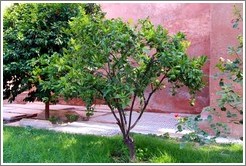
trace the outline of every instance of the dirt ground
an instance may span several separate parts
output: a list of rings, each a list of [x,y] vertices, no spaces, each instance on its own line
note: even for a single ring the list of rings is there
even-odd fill
[[[84,111],[82,112],[81,110],[81,113],[75,112],[77,111],[65,110],[50,110],[50,118],[54,117],[59,119],[57,120],[60,122],[68,122],[68,120],[66,116],[66,115],[70,114],[68,115],[77,115],[79,117],[77,121],[84,121],[89,119],[86,116]],[[40,119],[44,120],[45,118],[45,116],[44,111],[42,112],[35,117],[35,119]]]

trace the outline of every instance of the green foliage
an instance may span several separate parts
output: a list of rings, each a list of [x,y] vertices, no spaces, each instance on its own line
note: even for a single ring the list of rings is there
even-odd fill
[[[170,137],[169,133],[167,132],[163,134],[160,136],[163,138],[169,139]]]
[[[134,103],[136,98],[140,98],[140,111],[144,111],[152,94],[163,86],[164,81],[171,83],[174,90],[184,85],[190,88],[191,98],[194,98],[195,92],[201,89],[204,85],[202,81],[203,73],[201,69],[207,58],[203,56],[196,58],[188,58],[186,51],[188,44],[184,34],[180,32],[174,35],[168,35],[168,31],[160,25],[156,27],[151,23],[149,19],[141,20],[135,25],[124,22],[120,19],[107,20],[97,16],[92,16],[85,15],[82,9],[81,14],[70,22],[70,33],[74,34],[69,44],[69,48],[65,52],[64,60],[52,66],[57,69],[62,66],[68,68],[68,74],[61,78],[60,85],[62,92],[65,96],[76,96],[81,98],[89,105],[97,98],[104,99],[114,113],[115,109],[119,111],[120,117],[115,116],[118,123],[123,131],[127,132],[125,108],[129,108]],[[145,93],[148,86],[151,87],[151,92],[147,97]],[[131,126],[131,121],[129,129],[135,125]]]
[[[67,114],[65,115],[67,119],[69,122],[73,122],[78,120],[79,116],[74,114]]]
[[[52,124],[57,124],[60,120],[60,118],[55,116],[51,116],[49,119],[50,122],[52,122]]]
[[[178,121],[177,128],[177,132],[182,132],[183,130],[190,131],[189,133],[183,135],[180,140],[181,141],[180,148],[183,148],[187,142],[195,142],[201,144],[199,145],[203,145],[209,143],[214,143],[215,139],[215,137],[211,137],[206,131],[200,128],[199,123],[203,121],[204,121],[201,117],[201,115],[195,115],[197,116],[189,117],[180,117]],[[206,120],[209,124],[216,126],[213,124],[213,120],[211,115],[209,115]],[[215,130],[218,128],[214,129]]]
[[[233,24],[232,28],[233,27],[234,28],[238,28],[239,30],[238,26],[239,24],[243,19],[242,12],[235,4],[233,7],[233,15],[236,17],[231,21]]]
[[[87,117],[89,117],[93,115],[94,115],[94,109],[95,111],[94,107],[90,106],[87,105],[86,114]]]
[[[67,97],[77,97],[81,98],[85,101],[88,108],[92,105],[93,101],[98,98],[103,99],[110,108],[122,132],[125,142],[131,144],[132,142],[129,134],[131,129],[135,126],[140,119],[148,104],[153,93],[160,89],[167,83],[171,83],[173,95],[177,91],[175,90],[183,86],[187,86],[191,95],[191,105],[194,105],[195,97],[195,92],[200,90],[205,86],[202,80],[203,72],[201,69],[206,60],[205,56],[193,58],[189,58],[186,52],[189,43],[186,39],[184,34],[180,32],[173,35],[169,35],[167,30],[160,25],[154,26],[149,19],[139,20],[135,25],[124,22],[120,19],[106,19],[96,15],[94,16],[84,15],[85,12],[81,7],[80,14],[71,21],[69,33],[74,34],[69,43],[69,49],[65,50],[63,60],[56,61],[52,66],[55,71],[62,67],[67,69],[67,74],[59,80],[59,85],[63,95]],[[140,107],[139,106],[140,113],[134,123],[132,120],[132,114],[134,103],[138,99]],[[127,107],[130,111],[129,115],[125,113]]]
[[[63,52],[63,48],[66,48],[71,35],[64,32],[67,27],[68,29],[68,23],[71,18],[77,15],[80,7],[85,8],[85,14],[102,14],[98,5],[92,4],[79,4],[73,3],[69,4],[65,3],[24,3],[18,4],[16,3],[4,11],[3,22],[3,90],[3,98],[8,99],[11,103],[15,98],[16,96],[26,90],[32,90],[24,100],[29,101],[39,100],[45,102],[56,102],[57,98],[55,95],[57,90],[55,78],[50,81],[48,75],[50,71],[47,69],[53,56],[56,55],[58,59]]]
[[[140,161],[144,161],[144,162],[148,161],[148,156],[149,158],[148,154],[149,156],[148,151],[148,150],[149,149],[145,148],[144,149],[138,148],[136,151],[137,160]]]
[[[34,129],[30,128],[10,127],[5,126],[3,129],[3,162],[6,163],[81,163],[128,163],[129,161],[128,152],[122,141],[120,136],[105,137],[88,135],[82,135],[63,133],[59,133],[51,131]],[[139,149],[137,155],[145,160],[136,161],[142,163],[144,162],[149,163],[243,163],[243,146],[238,144],[216,144],[198,147],[191,143],[189,143],[182,149],[179,148],[179,142],[171,139],[165,139],[158,137],[136,134],[134,134],[134,139],[137,140],[136,145],[136,149]]]
[[[114,159],[113,160],[113,163],[126,163],[130,162],[129,157],[129,155],[126,147],[125,146],[121,146],[123,145],[121,141],[119,139],[117,143],[115,141],[113,145],[118,148],[112,149],[112,151],[110,153],[110,158]]]

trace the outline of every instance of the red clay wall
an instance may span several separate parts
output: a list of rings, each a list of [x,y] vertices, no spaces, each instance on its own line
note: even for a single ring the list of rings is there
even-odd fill
[[[211,56],[210,65],[210,76],[212,76],[219,71],[214,67],[218,61],[220,57],[223,57],[224,59],[229,58],[231,59],[232,57],[228,55],[227,50],[228,46],[233,46],[237,45],[237,38],[236,40],[237,35],[242,34],[243,34],[243,25],[239,23],[239,29],[233,29],[232,26],[231,20],[235,18],[232,13],[233,9],[233,4],[215,4],[211,5],[211,17],[210,40],[210,58]],[[217,101],[215,100],[219,97],[216,93],[220,88],[217,82],[220,80],[211,78],[209,80],[210,87],[209,85],[210,95],[210,105],[216,107],[217,105]],[[230,126],[231,130],[231,135],[238,137],[242,136],[243,134],[243,125],[239,125],[232,123],[227,124]],[[217,121],[228,122],[228,117],[227,119],[225,114],[217,118],[216,117]],[[243,91],[242,87],[237,87],[239,92],[243,93]],[[243,5],[242,4],[240,5],[236,5],[242,9]]]
[[[211,25],[210,36],[211,34],[210,41],[210,54],[212,58],[210,62],[210,76],[211,76],[218,72],[217,68],[215,68],[216,63],[218,63],[220,57],[223,57],[224,59],[228,58],[232,58],[229,54],[228,56],[227,50],[228,46],[234,46],[238,44],[237,41],[237,35],[242,34],[243,30],[243,26],[244,25],[240,24],[237,29],[232,28],[232,25],[231,20],[235,18],[235,16],[233,16],[233,4],[215,4],[211,5]],[[216,105],[216,99],[217,97],[216,92],[220,89],[218,84],[218,80],[212,79],[212,78],[209,80],[210,84],[210,103],[212,106]]]

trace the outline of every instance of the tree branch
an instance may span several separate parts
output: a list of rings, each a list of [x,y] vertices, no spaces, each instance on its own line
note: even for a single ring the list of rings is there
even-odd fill
[[[113,115],[117,121],[118,125],[121,125],[120,122],[119,118],[117,117],[112,106],[111,105],[105,97],[103,97],[103,92],[100,90],[96,88],[95,88],[102,96],[106,102],[110,109]]]
[[[151,87],[152,92],[154,89],[152,83],[150,85]]]
[[[165,74],[160,81],[159,85],[154,89],[150,92],[148,97],[147,100],[144,100],[144,106],[141,111],[138,117],[134,123],[130,128],[130,130],[135,127],[135,126],[141,118],[143,113],[145,110],[148,104],[150,99],[153,94],[159,87],[162,83],[163,81],[166,77]]]
[[[114,100],[116,104],[116,106],[118,110],[120,117],[120,119],[121,123],[120,123],[123,131],[122,132],[123,136],[127,135],[126,134],[126,119],[124,114],[123,116],[124,112],[123,109],[121,109],[117,103],[118,103],[118,100],[114,99]]]
[[[236,55],[240,60],[241,61],[243,61],[239,54],[238,54],[236,50],[234,50],[234,52]]]
[[[236,106],[235,106],[230,103],[228,103],[231,107],[240,113],[241,110]]]
[[[135,92],[134,95],[132,103],[130,110],[129,120],[128,124],[129,123],[128,125],[127,134],[129,134],[131,127],[131,122],[133,109],[136,98],[136,97],[137,96]]]
[[[103,72],[96,71],[95,72],[96,76],[98,74],[104,76],[106,79],[107,77],[108,76],[102,73]]]

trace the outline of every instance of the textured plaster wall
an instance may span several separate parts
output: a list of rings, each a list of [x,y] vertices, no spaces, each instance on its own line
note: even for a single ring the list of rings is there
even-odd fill
[[[107,4],[101,3],[102,10],[107,13],[106,18],[115,18],[119,17],[126,21],[131,18],[135,22],[139,19],[149,17],[154,24],[157,25],[159,24],[163,26],[168,29],[171,34],[176,33],[180,31],[184,32],[187,36],[188,40],[192,41],[188,52],[190,56],[206,55],[210,58],[210,29],[211,25],[210,20],[210,4],[195,4],[161,3],[145,3],[137,4],[117,3]],[[203,78],[207,82],[207,86],[198,94],[195,107],[190,106],[189,101],[189,94],[187,89],[183,88],[179,90],[177,96],[171,96],[170,89],[168,88],[157,92],[153,96],[148,107],[148,109],[152,111],[171,112],[196,113],[200,113],[203,107],[209,105],[209,82],[207,77]],[[209,72],[209,61],[204,67],[204,71],[208,76]]]
[[[228,46],[233,46],[237,45],[237,40],[236,38],[238,34],[243,34],[243,25],[239,24],[238,29],[234,29],[233,30],[231,21],[234,17],[233,16],[232,10],[233,8],[233,4],[215,4],[211,5],[211,14],[210,43],[210,76],[212,76],[219,71],[214,67],[218,61],[220,57],[223,57],[224,59],[229,58],[233,58],[227,54],[227,50]],[[219,96],[215,94],[220,89],[217,82],[220,80],[211,78],[209,80],[210,87],[209,85],[210,95],[210,105],[215,107],[217,106],[217,102],[216,100]],[[233,123],[229,123],[230,128],[231,128],[230,132],[232,136],[234,136],[239,137],[243,135],[243,125],[238,125]],[[226,119],[226,114],[222,114],[222,116],[215,118],[215,121],[229,122],[227,117]],[[236,87],[238,91],[242,94],[243,94],[243,90],[241,86],[237,87]],[[238,7],[242,9],[242,3],[241,5],[237,5]]]
[[[237,35],[242,34],[243,29],[243,25],[239,23],[238,29],[236,29],[232,28],[232,25],[231,20],[235,18],[232,11],[233,9],[233,4],[215,4],[211,5],[211,28],[210,33],[211,35],[210,40],[211,38],[210,45],[210,52],[211,56],[210,63],[210,74],[211,76],[218,72],[218,70],[214,67],[218,61],[221,56],[225,59],[229,58],[229,59],[233,58],[229,55],[228,56],[227,50],[228,46],[236,46],[237,44]],[[219,88],[218,84],[218,80],[216,80],[211,78],[210,81],[210,102],[212,106],[217,104],[216,103],[216,98],[219,96],[215,94],[217,93],[216,92]]]

